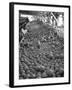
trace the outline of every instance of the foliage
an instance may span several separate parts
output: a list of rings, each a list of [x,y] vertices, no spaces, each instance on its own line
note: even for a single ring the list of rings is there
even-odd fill
[[[64,39],[63,37],[59,37],[55,29],[51,26],[40,21],[34,21],[27,23],[25,26],[25,27],[28,31],[25,35],[22,33],[23,34],[22,37],[23,39],[21,43],[20,41],[19,48],[19,78],[22,79],[26,79],[30,78],[28,79],[37,78],[42,78],[57,77],[63,77],[64,75]]]

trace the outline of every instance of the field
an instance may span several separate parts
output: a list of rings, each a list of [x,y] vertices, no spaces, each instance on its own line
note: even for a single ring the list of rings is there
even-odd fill
[[[58,36],[57,29],[56,30],[51,26],[40,21],[31,21],[33,22],[28,22],[25,27],[26,27],[27,31],[28,30],[26,34],[24,34],[21,32],[20,31],[19,40],[19,44],[20,42],[19,47],[19,79],[26,79],[41,78],[59,77],[64,77],[64,38],[59,35]],[[23,24],[22,28],[24,26]],[[21,28],[20,29],[21,31]]]

